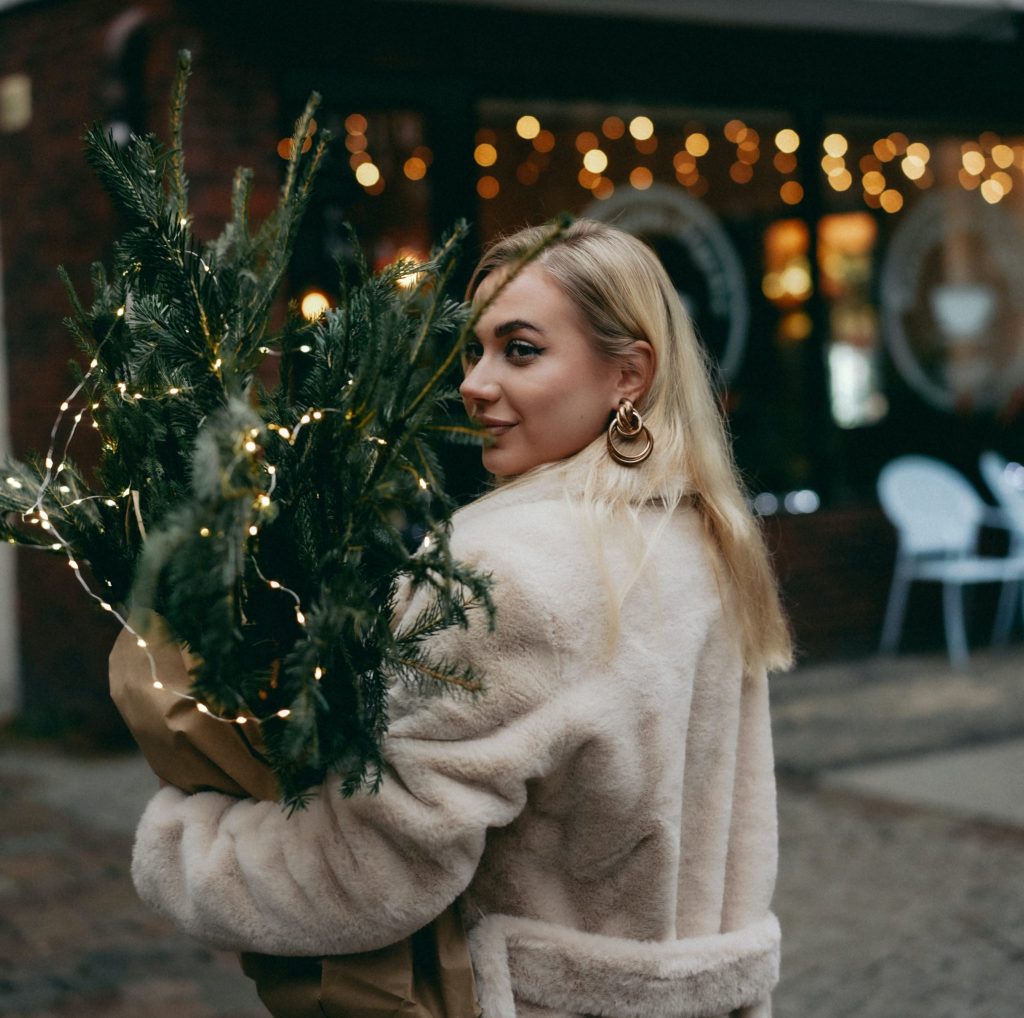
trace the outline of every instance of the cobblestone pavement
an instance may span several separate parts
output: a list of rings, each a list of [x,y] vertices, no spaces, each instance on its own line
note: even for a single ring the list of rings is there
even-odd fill
[[[1024,735],[1024,654],[980,656],[969,674],[952,673],[939,658],[911,659],[807,669],[775,679],[775,725],[780,774],[781,861],[776,906],[784,927],[783,979],[775,995],[775,1018],[1019,1018],[1024,1009],[1024,829],[837,792],[820,780],[834,767]],[[12,1018],[263,1018],[265,1014],[232,956],[207,950],[178,933],[136,901],[128,873],[131,827],[155,782],[138,757],[72,758],[52,746],[19,744],[9,739],[0,743],[0,1014]],[[1022,775],[1005,775],[1022,786]]]

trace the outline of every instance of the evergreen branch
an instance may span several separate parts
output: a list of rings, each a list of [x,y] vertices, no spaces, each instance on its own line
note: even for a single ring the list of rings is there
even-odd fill
[[[185,100],[188,79],[191,75],[191,54],[186,48],[178,52],[178,67],[172,91],[170,110],[170,127],[172,142],[170,153],[171,175],[176,211],[179,218],[185,218],[187,214],[187,180],[185,176],[184,163],[183,129]]]
[[[405,672],[426,677],[442,686],[453,686],[469,692],[478,693],[483,690],[483,682],[477,677],[459,670],[456,665],[431,664],[415,658],[396,658],[394,663]]]
[[[230,216],[216,240],[200,246],[188,228],[183,126],[189,59],[182,52],[171,100],[169,148],[147,135],[121,149],[97,126],[86,134],[86,155],[127,224],[108,265],[92,267],[92,304],[81,301],[63,272],[71,310],[68,326],[92,363],[72,366],[78,382],[67,419],[58,416],[48,457],[0,471],[0,537],[88,563],[108,602],[161,613],[172,637],[200,658],[192,691],[211,705],[259,720],[266,756],[289,807],[302,808],[309,788],[336,772],[345,794],[378,787],[385,773],[381,747],[389,723],[388,686],[394,678],[474,694],[483,681],[471,671],[432,653],[434,637],[453,626],[467,627],[480,610],[494,626],[490,579],[455,558],[450,547],[450,511],[436,445],[444,439],[480,440],[476,431],[450,418],[451,387],[445,380],[477,318],[447,293],[466,226],[459,225],[416,270],[415,286],[402,287],[411,265],[402,262],[374,275],[357,244],[350,264],[340,268],[340,305],[312,324],[291,307],[280,325],[274,315],[299,227],[328,147],[326,132],[303,154],[319,98],[314,92],[297,122],[278,203],[259,226],[249,225],[252,172],[239,169],[232,185]],[[390,631],[399,579],[426,591],[429,608],[401,634]],[[100,447],[97,468],[86,479],[67,456],[80,420],[96,426]],[[279,370],[259,373],[272,354]],[[413,555],[422,533],[433,540]]]
[[[60,265],[57,270],[58,275],[73,309],[77,321],[83,321],[88,317],[80,301],[76,290],[64,266]]]
[[[152,143],[147,145],[146,140],[135,138],[129,150],[137,155],[131,168],[110,134],[97,124],[87,130],[85,138],[87,160],[97,174],[114,203],[125,213],[156,230],[159,226],[160,195],[154,191],[153,180],[160,180]],[[148,160],[140,154],[143,148],[148,148]],[[149,163],[142,167],[139,173],[140,164]]]
[[[321,97],[319,93],[314,91],[310,96],[302,113],[295,123],[286,170],[286,176],[281,192],[281,202],[284,207],[292,201],[293,193],[295,186],[304,145],[314,114],[320,103]]]
[[[455,265],[453,255],[468,232],[468,224],[461,221],[432,256],[432,262],[444,268],[439,279],[433,279],[425,273],[421,275],[415,289],[417,295],[421,292],[429,278],[434,294],[429,313],[424,318],[423,323],[409,353],[410,362],[416,361],[435,321],[434,312],[447,290],[447,284]]]
[[[478,444],[486,437],[486,432],[470,426],[460,425],[441,425],[435,424],[428,427],[429,431],[450,436],[462,436],[473,441]]]
[[[554,241],[563,234],[568,227],[570,220],[563,216],[555,220],[548,230],[536,244],[525,252],[521,259],[517,261],[488,298],[475,307],[456,340],[434,373],[411,403],[405,412],[406,417],[410,417],[437,386],[452,367],[483,314],[487,311],[502,291],[537,257]]]

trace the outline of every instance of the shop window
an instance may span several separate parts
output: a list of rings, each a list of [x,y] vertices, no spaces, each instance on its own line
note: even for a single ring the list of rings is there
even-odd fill
[[[845,455],[848,472],[865,494],[882,461],[901,451],[927,452],[949,460],[971,472],[983,447],[999,448],[1012,457],[1021,457],[1024,391],[1024,136],[986,131],[955,133],[940,127],[837,121],[830,123],[819,157],[825,211],[819,236],[821,283],[829,323],[828,354],[832,408],[837,423],[851,432]]]
[[[836,424],[843,429],[874,424],[886,414],[889,405],[883,391],[880,367],[878,318],[871,294],[873,262],[878,233],[875,219],[867,211],[829,214],[820,220],[818,228],[818,255],[820,286],[827,309],[829,389],[831,413]]]

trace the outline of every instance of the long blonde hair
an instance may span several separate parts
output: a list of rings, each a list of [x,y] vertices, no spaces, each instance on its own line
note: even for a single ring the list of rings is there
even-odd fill
[[[602,515],[636,515],[643,504],[660,503],[670,515],[685,498],[696,508],[720,556],[717,565],[729,580],[721,586],[725,602],[738,624],[746,669],[784,669],[792,663],[792,641],[779,597],[775,576],[759,524],[750,511],[734,464],[723,418],[713,392],[707,357],[673,285],[657,256],[637,238],[606,224],[580,218],[544,249],[535,262],[555,281],[583,315],[598,353],[619,360],[636,340],[647,340],[655,351],[656,366],[653,381],[638,407],[655,439],[655,451],[641,467],[624,468],[602,454],[599,441],[578,455],[588,463],[583,493],[586,504]],[[474,294],[487,275],[509,270],[541,242],[546,228],[534,226],[498,240],[484,253],[469,287]]]

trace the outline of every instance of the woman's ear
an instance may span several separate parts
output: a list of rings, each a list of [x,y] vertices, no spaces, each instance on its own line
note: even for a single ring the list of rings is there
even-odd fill
[[[616,392],[617,399],[627,399],[634,403],[639,403],[649,390],[653,381],[656,368],[656,356],[652,346],[647,340],[636,340],[620,358]]]

